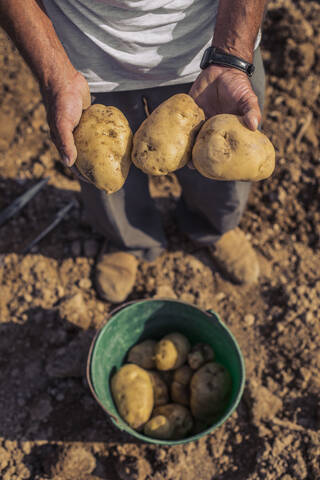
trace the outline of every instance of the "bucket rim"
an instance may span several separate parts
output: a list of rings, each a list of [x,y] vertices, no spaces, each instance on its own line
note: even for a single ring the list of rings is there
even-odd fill
[[[235,337],[216,312],[212,309],[205,310],[191,303],[180,300],[165,297],[161,298],[154,298],[149,298],[132,300],[117,306],[110,311],[102,325],[100,326],[92,340],[88,354],[86,369],[86,374],[87,380],[91,393],[96,401],[109,417],[117,429],[126,434],[134,437],[145,443],[149,443],[158,445],[169,446],[184,444],[196,441],[205,436],[211,433],[218,428],[231,416],[238,406],[244,390],[246,378],[246,371],[244,359],[239,345]],[[238,356],[241,375],[239,383],[239,388],[235,399],[232,405],[224,413],[220,420],[201,432],[180,440],[167,440],[155,439],[148,437],[133,429],[123,421],[126,427],[122,428],[119,424],[118,418],[107,409],[99,399],[92,384],[91,375],[91,364],[95,345],[103,328],[107,325],[118,312],[130,306],[140,303],[162,301],[173,303],[177,303],[191,307],[201,312],[210,318],[215,316],[221,326],[231,338],[235,347]]]

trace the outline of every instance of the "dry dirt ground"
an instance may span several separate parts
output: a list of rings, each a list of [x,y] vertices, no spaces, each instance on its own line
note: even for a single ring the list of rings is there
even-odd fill
[[[277,148],[277,167],[272,179],[253,186],[248,208],[241,223],[259,254],[262,270],[260,285],[250,288],[238,287],[229,282],[217,271],[205,248],[197,249],[175,227],[174,208],[179,189],[173,175],[152,181],[151,188],[161,212],[169,241],[169,250],[154,263],[140,266],[137,284],[130,299],[160,296],[177,298],[217,311],[236,336],[244,353],[247,371],[246,390],[236,413],[216,432],[194,443],[170,448],[142,444],[113,429],[89,392],[83,368],[91,338],[112,307],[98,299],[92,284],[92,272],[102,238],[86,224],[77,183],[61,165],[49,138],[44,110],[35,81],[4,33],[0,33],[1,70],[0,87],[0,210],[40,178],[50,176],[49,184],[22,212],[0,229],[0,251],[3,261],[0,271],[0,475],[2,480],[73,480],[162,480],[301,480],[320,479],[320,289],[319,132],[320,110],[320,4],[315,1],[271,1],[264,27],[263,49],[268,81],[264,130]],[[21,255],[24,245],[73,197],[78,203],[62,223],[29,254]]]

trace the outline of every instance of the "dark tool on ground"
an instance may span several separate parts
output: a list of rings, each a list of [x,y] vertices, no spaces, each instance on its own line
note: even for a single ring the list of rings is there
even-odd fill
[[[10,205],[0,212],[0,227],[17,213],[47,184],[50,177],[48,177],[41,180],[35,185],[33,186],[24,193],[15,199]],[[22,255],[28,252],[41,240],[59,224],[66,215],[76,204],[74,199],[64,207],[58,211],[52,221],[32,240],[21,250]],[[5,254],[0,255],[0,267],[4,264]]]
[[[38,183],[29,189],[24,193],[18,197],[7,207],[0,213],[0,227],[14,215],[20,211],[47,183],[50,177],[47,177],[38,182]]]

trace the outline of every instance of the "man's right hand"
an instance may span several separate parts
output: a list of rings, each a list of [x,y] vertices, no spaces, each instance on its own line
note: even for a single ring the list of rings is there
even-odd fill
[[[75,162],[77,155],[77,151],[74,141],[73,132],[80,120],[83,111],[90,106],[91,102],[89,87],[87,82],[83,76],[75,70],[72,70],[64,80],[54,81],[50,81],[49,86],[43,87],[41,89],[47,113],[48,125],[49,123],[51,137],[60,154],[61,158],[67,167],[71,167]]]

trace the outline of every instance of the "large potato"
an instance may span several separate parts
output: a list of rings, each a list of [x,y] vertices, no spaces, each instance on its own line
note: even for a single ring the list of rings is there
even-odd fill
[[[209,362],[196,371],[192,377],[190,385],[191,393],[190,404],[192,413],[194,417],[205,421],[209,421],[215,417],[218,413],[222,411],[225,406],[225,404],[231,389],[231,376],[224,366],[215,362]]]
[[[258,181],[269,177],[272,173],[275,167],[275,153],[273,145],[267,137],[259,131],[252,131],[245,126],[241,117],[230,114],[222,114],[212,117],[204,123],[197,137],[192,153],[192,158],[194,166],[202,175],[208,178],[218,180],[226,180],[230,181],[235,180]]]
[[[145,173],[153,175],[163,175],[181,168],[186,165],[191,158],[191,152],[195,137],[201,126],[205,118],[203,110],[195,103],[191,96],[184,94],[176,94],[157,107],[141,125],[135,134],[133,140],[132,159],[133,163]]]
[[[193,420],[190,411],[185,407],[181,405],[172,403],[155,408],[154,413],[155,417],[160,415],[166,417],[170,423],[171,428],[171,434],[169,438],[173,440],[177,439],[181,439],[185,437],[192,430],[193,426]],[[168,428],[169,433],[170,432],[170,428]]]
[[[136,345],[130,349],[127,360],[131,363],[134,363],[145,369],[151,369],[155,368],[155,358],[154,360],[155,353],[155,349],[157,342],[154,340],[148,339]]]
[[[115,107],[96,104],[91,106],[83,112],[80,122],[74,132],[74,136],[77,153],[76,165],[81,174],[98,188],[105,191],[109,194],[118,191],[123,185],[127,177],[131,163],[132,133],[127,120],[120,110]]]
[[[133,429],[141,429],[145,423],[149,420],[154,406],[154,395],[152,382],[149,373],[138,366],[134,364],[126,364],[120,368],[111,380],[111,388],[112,394],[120,415]]]
[[[189,353],[191,347],[189,342],[187,338],[183,335],[177,332],[175,332],[165,336],[157,343],[155,351],[155,358],[156,366],[158,370],[171,370],[177,368],[181,366],[186,362],[188,353]]]

